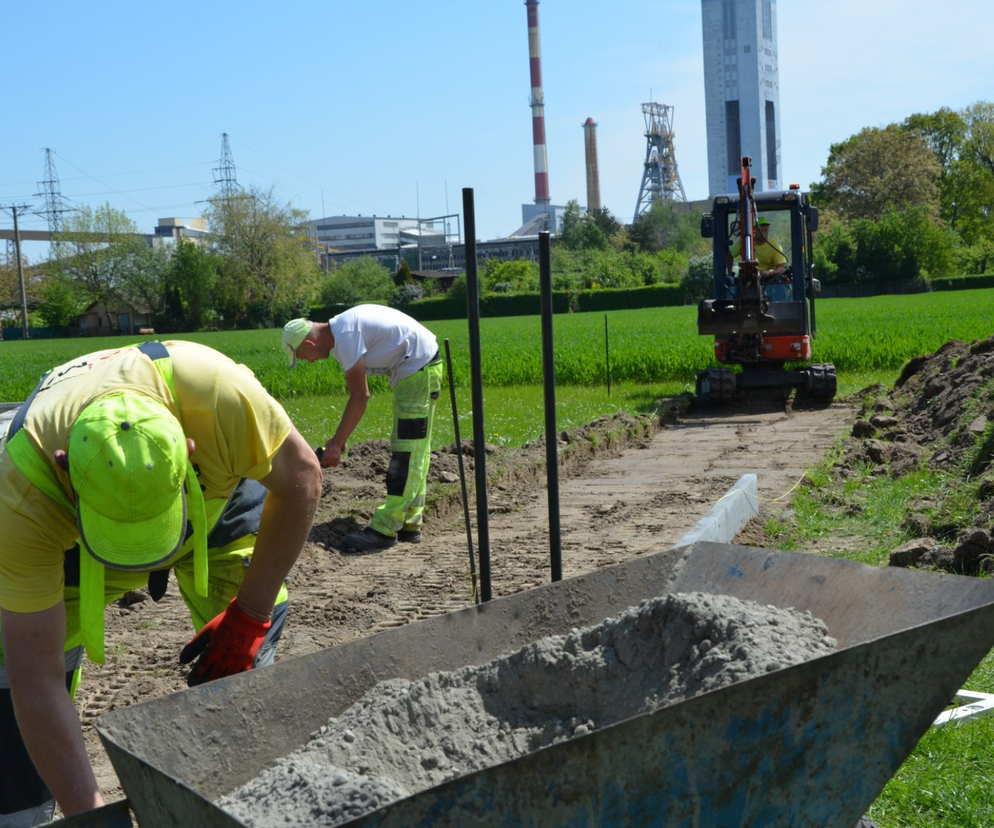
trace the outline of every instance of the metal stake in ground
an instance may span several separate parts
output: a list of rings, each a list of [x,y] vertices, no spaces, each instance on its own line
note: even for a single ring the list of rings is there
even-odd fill
[[[604,317],[605,327],[605,356],[606,374],[607,394],[610,398],[611,388],[610,355],[609,344],[609,338],[608,317],[606,313]]]
[[[466,229],[465,252],[465,265],[467,280],[467,316],[469,325],[473,426],[473,442],[475,465],[477,512],[477,527],[480,561],[481,596],[483,601],[492,600],[489,540],[488,503],[487,499],[485,435],[483,414],[484,410],[482,390],[478,269],[475,224],[475,211],[472,188],[463,188],[463,211]]]
[[[468,499],[461,440],[453,375],[449,339],[445,338],[444,343],[449,384],[452,413],[461,487],[472,583],[472,592],[474,603],[479,603],[480,599],[478,589]]]
[[[555,369],[553,339],[553,305],[551,267],[551,243],[549,231],[539,232],[539,256],[544,385],[545,389],[545,422],[548,506],[550,533],[550,565],[552,582],[562,580],[561,532],[557,443],[558,437],[555,395]]]

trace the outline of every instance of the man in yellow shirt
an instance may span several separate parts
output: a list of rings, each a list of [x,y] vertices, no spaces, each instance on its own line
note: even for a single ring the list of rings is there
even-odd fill
[[[768,282],[783,274],[787,266],[787,258],[781,246],[769,236],[770,228],[770,221],[764,217],[758,217],[755,221],[753,229],[753,238],[754,256],[759,265],[760,275],[764,282]],[[731,274],[734,261],[741,256],[741,238],[739,238],[731,248],[726,259],[726,271]]]
[[[85,649],[92,661],[103,662],[103,607],[127,591],[147,584],[153,597],[164,589],[163,574],[173,571],[198,633],[180,653],[181,663],[196,662],[187,681],[193,685],[271,662],[286,614],[286,578],[307,537],[321,489],[321,470],[314,454],[282,409],[247,369],[208,347],[189,342],[166,342],[102,351],[82,356],[48,372],[11,422],[0,446],[0,606],[3,648],[0,666],[0,732],[6,761],[0,792],[0,826],[30,824],[51,817],[55,799],[67,817],[104,804],[88,760],[72,696]]]

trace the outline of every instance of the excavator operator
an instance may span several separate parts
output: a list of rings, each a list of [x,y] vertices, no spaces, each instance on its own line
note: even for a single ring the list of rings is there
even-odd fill
[[[764,283],[769,283],[784,273],[787,267],[787,258],[780,244],[770,237],[769,232],[770,220],[765,217],[758,217],[754,224],[753,232],[754,256],[759,264],[760,276]],[[741,255],[741,237],[734,242],[726,258],[726,271],[731,275],[734,261]]]

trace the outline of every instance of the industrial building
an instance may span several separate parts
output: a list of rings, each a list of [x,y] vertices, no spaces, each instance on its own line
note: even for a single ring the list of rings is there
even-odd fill
[[[780,166],[780,118],[776,8],[776,0],[702,0],[704,74],[708,155],[709,189],[711,195],[737,191],[736,179],[741,175],[740,156],[751,156],[757,191],[782,189]]]
[[[203,240],[209,236],[206,219],[202,218],[188,218],[168,217],[159,219],[154,231],[154,235],[150,240],[178,239],[183,238],[194,240]]]
[[[330,268],[367,255],[392,272],[396,271],[402,260],[406,260],[411,270],[417,273],[435,272],[457,274],[466,269],[465,242],[460,241],[441,245],[405,246],[375,250],[359,251],[328,252],[322,256],[322,265]],[[478,265],[488,259],[503,261],[512,261],[520,259],[538,260],[538,237],[516,237],[476,243]]]
[[[313,220],[307,223],[308,231],[321,247],[341,252],[395,248],[401,245],[401,231],[409,231],[416,234],[419,230],[420,222],[417,218],[369,216],[351,216],[339,215]]]

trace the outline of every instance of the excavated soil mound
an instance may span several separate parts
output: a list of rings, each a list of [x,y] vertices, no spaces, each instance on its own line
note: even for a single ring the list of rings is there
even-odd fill
[[[934,568],[962,574],[990,573],[994,556],[994,468],[994,337],[968,343],[952,340],[933,353],[912,359],[905,367],[891,392],[879,387],[865,392],[866,418],[855,423],[836,469],[843,477],[861,467],[872,467],[874,474],[900,477],[921,468],[952,474],[976,483],[976,517],[966,526],[952,512],[928,508],[935,505],[925,499],[909,503],[911,509],[905,525],[916,537],[891,552],[891,565]]]

